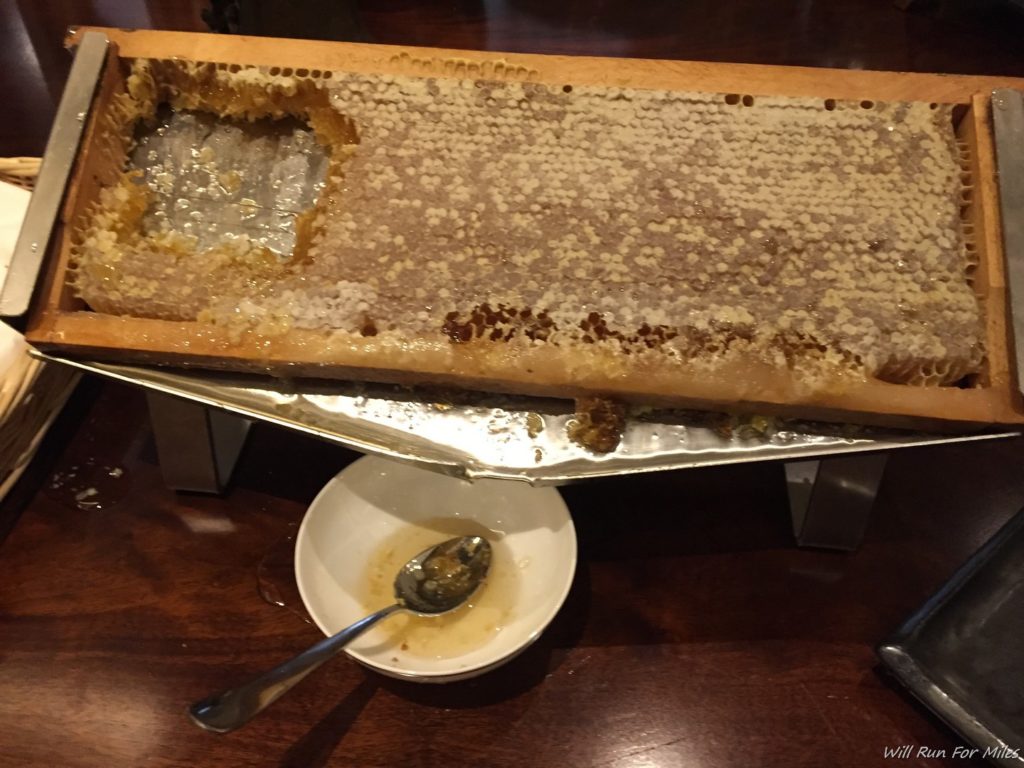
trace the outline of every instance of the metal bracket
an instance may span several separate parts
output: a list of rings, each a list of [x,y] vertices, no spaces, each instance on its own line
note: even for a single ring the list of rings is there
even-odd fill
[[[997,89],[992,92],[992,110],[1003,237],[1011,320],[1014,342],[1017,387],[1024,394],[1024,92],[1011,89]]]
[[[20,316],[28,309],[72,170],[86,121],[108,52],[109,41],[103,33],[90,31],[82,35],[47,144],[43,161],[12,257],[8,272],[0,289],[0,316]]]
[[[159,393],[148,391],[147,397],[152,427],[162,474],[166,485],[174,490],[220,493],[227,484],[246,440],[251,421],[237,415]]]
[[[825,548],[852,551],[858,548],[862,540],[888,458],[888,453],[869,453],[807,461],[789,462],[785,464],[785,469],[794,535],[799,546]]]

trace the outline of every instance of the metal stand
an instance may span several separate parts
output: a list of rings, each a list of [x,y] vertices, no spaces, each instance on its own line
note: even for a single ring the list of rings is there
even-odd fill
[[[147,390],[147,401],[161,470],[166,485],[175,490],[217,493],[223,490],[230,478],[252,422],[240,416],[192,402]]]
[[[793,529],[798,545],[804,547],[816,547],[852,551],[858,548],[862,540],[888,458],[888,453],[873,453],[785,463],[785,467]]]

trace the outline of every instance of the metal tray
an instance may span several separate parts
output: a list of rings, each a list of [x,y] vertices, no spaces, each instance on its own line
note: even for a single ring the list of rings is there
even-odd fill
[[[566,427],[573,414],[569,401],[448,391],[416,391],[394,386],[333,382],[291,382],[267,377],[175,371],[166,369],[85,362],[39,355],[90,372],[304,432],[368,453],[378,454],[469,479],[484,478],[517,479],[539,485],[558,484],[585,478],[766,460],[796,460],[831,455],[1013,437],[1018,433],[1008,431],[946,436],[833,425],[732,418],[724,415],[673,411],[634,412],[617,451],[604,455],[593,454],[567,438]]]
[[[1000,766],[1024,767],[1024,510],[1016,515],[950,579],[947,584],[899,628],[893,637],[878,647],[878,654],[886,666],[917,697],[978,749],[977,757],[984,757]]]

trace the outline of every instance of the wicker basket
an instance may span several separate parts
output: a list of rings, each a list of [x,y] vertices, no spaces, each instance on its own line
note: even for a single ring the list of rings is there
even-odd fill
[[[64,366],[45,363],[30,356],[29,347],[19,333],[0,322],[0,500],[4,497],[30,462],[47,430],[60,411],[80,377],[78,372]],[[0,183],[9,183],[31,190],[40,164],[39,158],[0,158]]]
[[[22,157],[0,158],[0,180],[29,190],[33,188],[35,179],[38,173],[41,162],[40,158]]]

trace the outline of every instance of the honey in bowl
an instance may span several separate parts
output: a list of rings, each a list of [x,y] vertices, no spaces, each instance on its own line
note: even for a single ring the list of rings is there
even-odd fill
[[[407,612],[400,612],[388,618],[374,630],[374,637],[386,651],[392,653],[391,661],[398,661],[398,653],[436,659],[450,659],[481,648],[502,630],[511,617],[516,595],[518,566],[514,563],[502,532],[487,528],[474,521],[457,518],[433,518],[399,528],[384,539],[370,557],[361,589],[360,601],[367,614],[394,603],[394,577],[407,562],[421,552],[445,540],[459,536],[482,536],[490,542],[493,551],[490,569],[482,586],[458,609],[436,616],[421,616]]]

